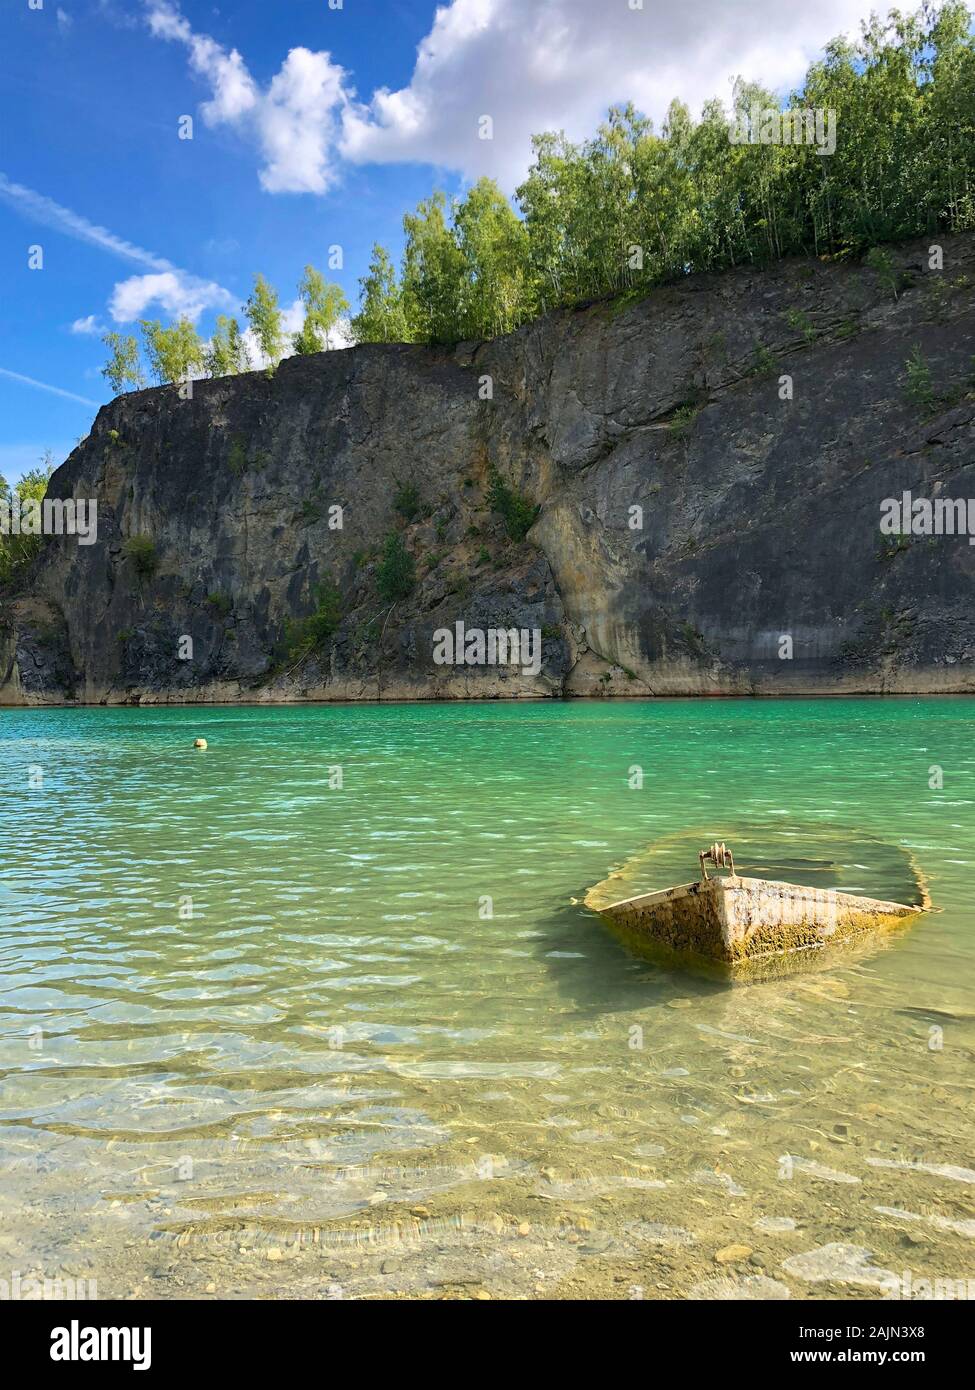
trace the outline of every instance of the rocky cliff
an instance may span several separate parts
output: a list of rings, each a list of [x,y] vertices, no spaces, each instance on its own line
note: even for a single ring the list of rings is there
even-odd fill
[[[188,400],[174,386],[126,394],[100,410],[90,433],[53,476],[49,496],[98,499],[98,542],[52,536],[0,606],[0,703],[366,699],[502,696],[975,691],[975,548],[964,535],[883,536],[880,504],[888,497],[975,499],[975,236],[943,238],[944,268],[930,269],[928,241],[892,250],[890,268],[802,261],[690,279],[636,302],[604,302],[550,315],[503,339],[445,349],[375,345],[284,361],[278,371],[196,382]],[[542,668],[437,665],[433,634],[460,621],[468,628],[531,629],[541,634]],[[417,572],[412,592],[391,602],[381,578],[383,545],[399,534]],[[538,510],[523,540],[490,505],[494,477]],[[310,642],[294,640],[328,583],[337,587],[337,627]]]

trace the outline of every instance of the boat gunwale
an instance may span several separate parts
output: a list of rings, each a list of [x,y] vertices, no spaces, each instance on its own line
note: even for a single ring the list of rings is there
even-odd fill
[[[723,889],[727,886],[749,890],[756,888],[785,889],[805,895],[832,894],[832,900],[841,903],[868,904],[872,907],[899,913],[915,914],[932,910],[925,904],[906,904],[891,900],[879,900],[866,895],[850,893],[843,890],[816,888],[784,881],[763,879],[739,875],[727,875],[720,877],[701,879],[682,885],[677,885],[590,909],[600,914],[652,904],[679,895],[685,895],[714,887]]]

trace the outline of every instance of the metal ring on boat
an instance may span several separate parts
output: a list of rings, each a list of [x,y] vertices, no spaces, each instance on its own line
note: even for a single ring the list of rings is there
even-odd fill
[[[712,863],[718,868],[729,868],[733,877],[735,873],[733,855],[729,848],[722,842],[714,842],[708,849],[702,850],[699,854],[699,862],[703,881],[709,878],[706,867],[706,860]]]

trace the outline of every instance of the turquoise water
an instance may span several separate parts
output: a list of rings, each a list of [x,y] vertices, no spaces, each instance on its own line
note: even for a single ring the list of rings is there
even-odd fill
[[[875,1297],[884,1274],[975,1279],[972,1142],[975,804],[975,704],[963,699],[3,710],[0,714],[0,1269],[96,1280],[100,1296],[538,1297]],[[877,948],[816,972],[736,988],[671,972],[631,956],[578,901],[588,887],[660,838],[792,828],[805,837],[819,825],[913,850],[941,912]]]

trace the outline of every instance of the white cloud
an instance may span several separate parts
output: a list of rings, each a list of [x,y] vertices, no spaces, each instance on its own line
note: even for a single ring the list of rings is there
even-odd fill
[[[324,192],[335,179],[330,156],[339,131],[337,111],[344,103],[344,70],[332,63],[327,53],[314,53],[305,48],[294,48],[270,84],[267,96],[260,104],[258,121],[266,163],[260,174],[261,184],[268,192]]]
[[[257,89],[237,50],[227,52],[211,38],[194,33],[188,21],[180,13],[177,7],[166,0],[148,0],[148,24],[154,36],[183,43],[189,49],[191,69],[212,81],[214,98],[203,107],[205,118],[211,124],[235,120],[253,108],[259,99]]]
[[[206,308],[229,308],[237,305],[235,297],[216,283],[203,281],[179,272],[168,271],[131,277],[116,284],[109,302],[109,311],[115,323],[129,323],[143,315],[151,305],[157,304],[168,314],[174,317],[185,316],[194,322]]]
[[[140,19],[119,6],[126,0],[97,0],[97,8],[99,17],[118,29],[134,29],[139,27]]]
[[[72,334],[79,335],[96,335],[102,333],[102,326],[98,320],[96,315],[92,314],[82,318],[78,318],[70,325],[69,330]]]
[[[210,37],[196,34],[171,0],[146,0],[148,25],[154,36],[185,45],[192,70],[208,81],[213,95],[200,109],[207,125],[232,125],[255,137],[262,153],[261,184],[268,192],[325,192],[335,180],[333,151],[340,133],[340,114],[347,101],[344,70],[332,62],[329,54],[298,47],[291,50],[265,90],[254,81],[237,50],[228,51]]]
[[[58,30],[62,35],[66,35],[72,26],[73,22],[72,16],[59,6],[56,11],[56,19]]]
[[[369,103],[350,110],[344,124],[343,154],[356,162],[422,161],[455,168],[471,178],[488,173],[511,190],[531,163],[530,134],[558,128],[577,139],[592,132],[610,104],[630,101],[661,125],[671,98],[684,99],[696,114],[708,97],[729,98],[731,81],[738,73],[778,90],[799,83],[810,60],[835,33],[853,28],[870,13],[871,0],[821,0],[814,6],[755,4],[753,0],[692,0],[669,5],[647,0],[642,10],[588,0],[553,0],[528,7],[522,0],[457,0],[437,10],[431,32],[421,43],[410,85],[398,91],[378,90]],[[492,117],[493,139],[479,139],[479,118]]]
[[[738,74],[782,91],[799,82],[810,60],[835,33],[854,31],[871,10],[871,0],[821,0],[814,6],[756,4],[754,0],[686,0],[680,5],[648,0],[634,10],[623,0],[453,0],[437,9],[429,35],[420,43],[411,82],[401,90],[378,89],[368,102],[357,102],[346,72],[327,53],[293,48],[266,89],[255,81],[239,53],[194,32],[172,0],[145,0],[151,32],[187,46],[191,68],[210,83],[212,97],[201,109],[207,122],[230,124],[255,140],[262,154],[261,183],[270,192],[325,192],[334,183],[342,159],[357,163],[422,162],[459,171],[471,179],[488,173],[511,191],[531,163],[530,135],[559,128],[576,140],[592,132],[610,104],[630,100],[660,123],[673,96],[686,101],[696,113],[708,97],[729,98],[731,80]],[[494,122],[493,139],[479,139],[479,119],[488,114]]]

